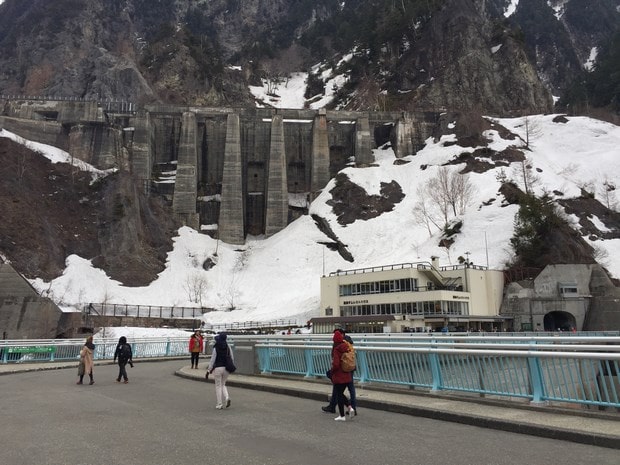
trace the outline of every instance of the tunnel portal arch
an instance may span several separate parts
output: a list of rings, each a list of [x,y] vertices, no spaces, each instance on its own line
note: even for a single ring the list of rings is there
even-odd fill
[[[565,331],[571,331],[576,328],[576,321],[575,317],[571,313],[563,311],[554,311],[547,313],[544,317],[544,331],[554,331],[558,330]]]

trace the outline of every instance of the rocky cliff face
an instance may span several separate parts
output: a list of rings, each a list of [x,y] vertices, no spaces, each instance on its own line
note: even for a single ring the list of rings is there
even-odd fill
[[[4,168],[0,172],[0,200],[2,220],[0,224],[0,262],[7,256],[19,272],[30,278],[52,279],[59,276],[66,266],[66,260],[69,255],[76,254],[85,259],[92,260],[94,265],[103,269],[114,279],[131,286],[145,285],[154,280],[163,269],[167,252],[172,248],[171,236],[179,226],[171,217],[160,198],[154,196],[146,197],[126,172],[120,172],[93,184],[89,173],[77,170],[66,163],[55,164],[28,149],[5,138],[0,138],[0,154]]]
[[[550,91],[559,96],[591,56],[592,48],[608,39],[620,22],[617,0],[520,0],[515,11],[508,15],[510,0],[423,0],[342,2],[335,0],[113,0],[102,2],[95,0],[5,0],[0,9],[0,94],[51,95],[100,99],[122,99],[140,103],[159,102],[198,105],[254,105],[247,87],[270,73],[305,71],[318,62],[338,61],[343,55],[357,49],[357,68],[346,70],[350,83],[333,105],[354,109],[456,108],[495,113],[550,111]]]
[[[414,92],[408,98],[410,107],[423,106],[454,108],[504,114],[508,111],[527,112],[546,112],[552,109],[552,101],[548,90],[539,79],[534,66],[528,59],[523,47],[510,27],[498,19],[483,1],[471,0],[456,0],[446,2],[443,8],[433,16],[419,42],[403,59],[403,65],[396,73],[401,88]]]
[[[528,56],[535,65],[542,80],[552,91],[555,95],[561,95],[581,73],[585,69],[590,69],[596,56],[596,50],[608,42],[620,25],[620,3],[616,0],[520,0],[515,12],[509,19],[511,23],[517,25],[522,32]]]

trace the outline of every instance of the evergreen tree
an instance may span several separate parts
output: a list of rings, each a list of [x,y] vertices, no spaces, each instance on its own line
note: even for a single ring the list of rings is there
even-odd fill
[[[522,266],[543,266],[542,261],[550,248],[547,242],[551,236],[551,232],[562,224],[562,220],[557,214],[552,200],[548,195],[538,198],[533,195],[525,195],[520,202],[520,207],[515,219],[514,234],[510,241],[518,260]]]

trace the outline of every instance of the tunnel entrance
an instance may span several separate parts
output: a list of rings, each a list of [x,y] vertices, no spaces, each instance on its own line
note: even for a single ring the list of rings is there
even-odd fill
[[[544,331],[555,331],[559,330],[564,331],[571,331],[576,328],[576,321],[574,316],[570,313],[562,311],[552,311],[554,312],[547,313],[544,317]]]

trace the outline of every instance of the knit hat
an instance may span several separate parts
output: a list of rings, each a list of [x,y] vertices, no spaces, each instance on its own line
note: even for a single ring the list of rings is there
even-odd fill
[[[342,333],[339,331],[335,331],[333,334],[333,342],[336,343],[341,343],[344,341],[344,337]]]
[[[225,333],[219,333],[219,334],[214,337],[216,338],[214,338],[216,342],[225,343],[227,339],[227,334]]]

